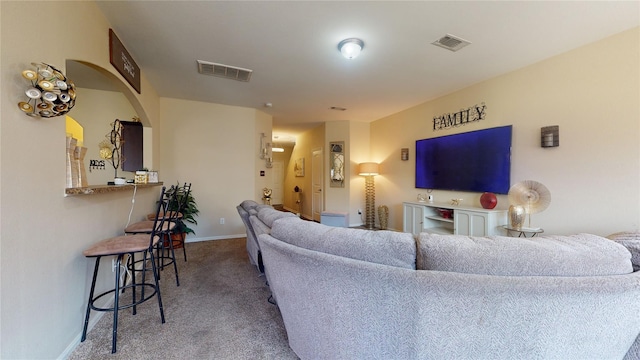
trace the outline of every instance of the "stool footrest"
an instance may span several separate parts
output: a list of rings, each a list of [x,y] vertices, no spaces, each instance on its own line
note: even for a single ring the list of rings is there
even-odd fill
[[[149,283],[145,283],[141,284],[132,284],[120,287],[122,291],[129,288],[140,287],[151,287],[154,291],[145,297],[144,292],[141,293],[142,297],[134,302],[125,304],[120,304],[117,310],[123,310],[124,309],[130,308],[141,304],[155,296],[156,292],[154,285]],[[103,308],[95,306],[93,303],[104,296],[115,292],[115,289],[111,289],[100,294],[96,296],[90,301],[89,305],[92,310],[105,312],[110,311],[116,310],[114,307]]]

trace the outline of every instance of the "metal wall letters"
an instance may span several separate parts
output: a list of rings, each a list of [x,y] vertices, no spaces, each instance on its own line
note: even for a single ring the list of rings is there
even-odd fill
[[[459,112],[446,114],[433,118],[433,131],[465,125],[471,122],[479,121],[485,119],[486,115],[486,106],[484,102],[479,105],[475,105],[466,109],[460,110]]]

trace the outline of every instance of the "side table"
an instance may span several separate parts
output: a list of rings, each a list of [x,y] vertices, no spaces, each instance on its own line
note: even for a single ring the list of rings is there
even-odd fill
[[[510,227],[507,225],[502,226],[506,231],[508,236],[512,236],[511,233],[518,233],[518,237],[525,237],[523,238],[531,237],[535,237],[537,234],[545,232],[542,228],[518,228],[520,229]]]

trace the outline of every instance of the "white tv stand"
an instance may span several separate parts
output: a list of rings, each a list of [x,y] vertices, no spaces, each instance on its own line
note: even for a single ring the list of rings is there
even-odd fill
[[[446,203],[424,202],[403,202],[403,231],[416,235],[422,232],[426,232],[440,234],[450,234],[476,236],[504,235],[505,232],[502,226],[507,224],[507,210],[484,209],[479,207],[474,207],[451,205]],[[442,217],[438,209],[444,209],[453,211],[451,218],[446,218]]]

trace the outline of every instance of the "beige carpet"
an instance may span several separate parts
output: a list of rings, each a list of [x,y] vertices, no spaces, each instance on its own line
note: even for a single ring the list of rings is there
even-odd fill
[[[176,287],[173,267],[166,268],[161,274],[161,288],[166,320],[165,325],[161,322],[156,298],[152,299],[139,306],[137,315],[133,316],[130,309],[120,311],[118,330],[118,352],[111,355],[112,313],[105,313],[96,326],[87,334],[87,340],[79,345],[68,359],[84,359],[299,359],[288,346],[286,334],[278,308],[267,301],[270,293],[264,279],[249,262],[245,246],[245,238],[237,239],[186,243],[188,262],[184,261],[181,250],[177,253],[181,286]]]

